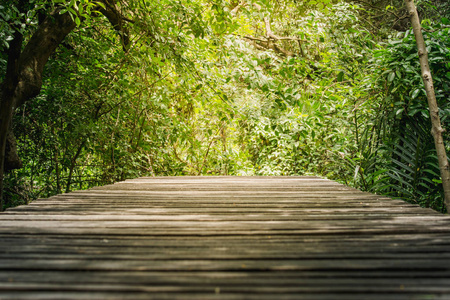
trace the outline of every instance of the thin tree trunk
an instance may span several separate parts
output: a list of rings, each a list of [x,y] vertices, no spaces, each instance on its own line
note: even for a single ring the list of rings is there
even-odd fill
[[[413,0],[405,0],[407,9],[413,28],[417,44],[420,64],[421,66],[422,77],[427,95],[431,119],[432,127],[431,131],[434,138],[439,164],[444,192],[445,198],[445,204],[449,213],[450,208],[450,168],[446,153],[445,146],[442,134],[444,130],[441,125],[439,114],[439,111],[435,95],[432,77],[428,62],[428,55],[421,29],[420,20]]]
[[[66,186],[66,191],[64,192],[69,193],[71,190],[71,188],[73,173],[76,163],[76,161],[80,155],[83,148],[86,142],[86,140],[84,140],[79,146],[75,155],[72,157],[69,172],[68,178]]]
[[[60,194],[61,192],[61,181],[60,174],[59,161],[59,157],[58,153],[59,151],[58,146],[55,145],[55,147],[54,152],[55,150],[54,157],[55,168],[56,178],[56,190],[57,194]]]

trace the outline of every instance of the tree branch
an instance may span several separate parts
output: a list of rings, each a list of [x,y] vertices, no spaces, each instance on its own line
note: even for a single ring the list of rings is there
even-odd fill
[[[99,7],[99,10],[109,21],[113,27],[119,35],[122,46],[124,51],[127,52],[129,47],[130,41],[129,33],[128,29],[124,25],[123,21],[134,22],[132,20],[125,18],[122,14],[117,8],[115,4],[115,0],[104,0],[101,2],[105,4],[105,9]]]

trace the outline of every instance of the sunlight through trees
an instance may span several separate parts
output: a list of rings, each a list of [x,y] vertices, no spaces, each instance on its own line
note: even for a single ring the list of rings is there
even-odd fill
[[[423,86],[416,44],[403,1],[370,0],[350,1],[283,1],[127,0],[33,1],[7,0],[0,3],[1,162],[4,170],[2,206],[7,207],[27,203],[37,198],[143,176],[186,175],[319,175],[368,191],[400,198],[445,212],[444,196],[436,151],[434,146],[426,94]],[[419,2],[418,8],[443,128],[450,128],[450,7],[445,0],[428,0]],[[449,151],[449,132],[443,133],[444,147]]]

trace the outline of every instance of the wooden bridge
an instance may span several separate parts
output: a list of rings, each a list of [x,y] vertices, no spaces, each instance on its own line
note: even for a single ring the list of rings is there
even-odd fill
[[[0,299],[277,299],[450,299],[450,217],[400,201],[362,192],[331,181],[314,177],[158,177],[131,180],[103,187],[60,195],[36,201],[30,205],[11,209],[0,215]]]

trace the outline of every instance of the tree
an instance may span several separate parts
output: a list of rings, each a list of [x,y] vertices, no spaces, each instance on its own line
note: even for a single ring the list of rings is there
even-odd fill
[[[42,86],[42,78],[45,66],[49,58],[62,43],[65,37],[79,25],[84,19],[102,15],[107,18],[120,37],[121,43],[126,52],[129,42],[128,30],[125,25],[125,20],[132,22],[124,17],[118,9],[115,0],[104,0],[97,2],[92,2],[85,0],[77,3],[73,2],[67,5],[58,1],[48,3],[47,1],[35,2],[20,0],[11,0],[6,2],[6,12],[15,13],[15,17],[2,13],[3,20],[9,24],[12,36],[6,50],[7,66],[4,79],[0,86],[0,200],[0,207],[3,207],[3,188],[4,172],[21,167],[22,163],[16,152],[15,139],[11,129],[11,122],[14,110],[39,94]],[[33,24],[32,18],[36,19],[37,24]],[[27,37],[25,46],[24,43],[25,37]]]
[[[38,197],[47,197],[60,192],[106,184],[132,177],[159,175],[299,175],[318,174],[368,191],[383,193],[444,211],[437,160],[428,131],[429,120],[418,60],[412,33],[392,31],[391,25],[406,14],[392,9],[400,0],[359,1],[370,8],[375,4],[384,16],[344,0],[322,1],[250,1],[192,0],[60,1],[36,0],[32,3],[10,0],[6,9],[0,5],[0,32],[0,74],[6,74],[6,59],[17,57],[19,62],[35,35],[50,16],[53,26],[65,13],[72,28],[53,50],[40,50],[51,52],[40,75],[42,83],[38,96],[14,104],[12,127],[16,134],[18,151],[24,166],[5,175],[5,206],[24,204]],[[436,90],[444,91],[437,94],[443,126],[449,125],[450,107],[445,101],[449,93],[446,61],[450,42],[447,31],[427,27],[426,39]],[[10,122],[6,140],[6,170],[20,166]],[[18,31],[23,37],[21,52],[12,51]],[[439,18],[427,7],[432,22]],[[423,8],[420,15],[428,18]],[[450,24],[445,17],[441,23]]]
[[[92,1],[88,0],[70,1],[39,1],[8,0],[5,7],[0,5],[0,16],[6,23],[9,42],[2,56],[8,59],[4,79],[0,84],[0,103],[1,107],[0,122],[0,197],[3,203],[3,186],[4,172],[21,166],[21,162],[16,152],[14,136],[11,129],[11,121],[15,110],[40,93],[44,69],[50,57],[63,42],[66,36],[86,21],[95,22],[101,18],[107,19],[118,36],[124,52],[128,53],[131,47],[147,49],[147,56],[156,64],[160,64],[168,59],[175,60],[179,67],[185,67],[185,63],[179,54],[183,51],[186,37],[190,36],[195,37],[204,36],[207,24],[212,24],[222,33],[227,32],[229,17],[225,2],[206,3],[202,2],[165,0],[157,3],[148,0],[127,2],[112,0]],[[156,78],[164,76],[156,72]]]
[[[6,73],[0,89],[0,190],[0,195],[1,199],[0,206],[3,207],[3,181],[5,168],[8,169],[18,168],[21,164],[17,155],[14,155],[14,138],[11,132],[11,120],[13,115],[14,109],[39,94],[42,84],[42,74],[46,63],[49,57],[63,40],[69,32],[73,30],[76,25],[68,12],[60,14],[62,8],[56,8],[43,20],[36,31],[31,37],[22,51],[24,40],[24,33],[17,29],[14,32],[13,38],[9,45],[7,52],[8,59]],[[27,11],[25,0],[18,3],[18,10],[23,13]]]
[[[429,68],[428,55],[421,29],[420,20],[413,0],[405,0],[406,5],[416,39],[423,81],[427,96],[432,126],[432,135],[433,135],[438,158],[445,198],[446,208],[450,209],[450,169],[442,133],[444,132],[440,121],[439,110],[436,99],[433,83],[432,75]]]

